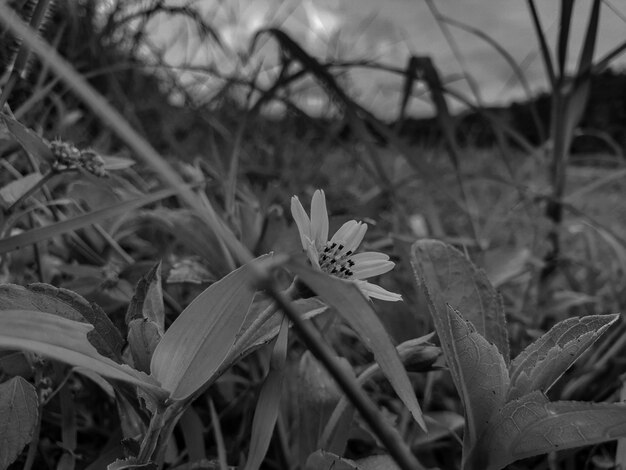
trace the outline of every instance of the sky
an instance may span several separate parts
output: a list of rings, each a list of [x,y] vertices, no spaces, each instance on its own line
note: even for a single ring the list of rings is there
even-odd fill
[[[394,67],[405,67],[410,55],[431,56],[445,83],[475,103],[498,105],[522,99],[527,95],[506,60],[487,42],[478,36],[450,25],[446,26],[434,19],[436,14],[443,15],[489,36],[509,54],[521,68],[533,94],[546,89],[545,70],[540,56],[527,2],[520,0],[358,0],[201,0],[197,4],[222,41],[223,49],[199,40],[187,21],[159,18],[151,25],[154,45],[166,51],[165,58],[171,66],[210,66],[227,75],[251,76],[258,72],[260,84],[270,83],[276,72],[276,43],[264,37],[251,60],[244,59],[254,34],[260,29],[271,26],[282,27],[310,54],[322,60],[329,59],[353,60],[370,59]],[[353,69],[340,79],[351,96],[380,117],[390,119],[397,115],[402,89],[402,77],[393,74],[369,69]],[[601,12],[600,30],[595,57],[599,58],[626,40],[626,2],[622,0],[605,0]],[[590,0],[575,2],[568,63],[570,71],[576,66],[589,14]],[[553,48],[558,31],[559,2],[555,0],[538,0],[537,5],[544,30]],[[300,84],[301,96],[298,104],[314,114],[328,109],[324,92],[309,81]],[[203,74],[180,72],[180,77],[197,96],[210,96],[223,82]],[[411,99],[409,110],[415,117],[432,114],[432,107],[425,96]],[[626,70],[626,53],[614,63],[618,69]],[[474,92],[464,77],[465,70],[477,85]],[[463,105],[451,99],[449,105],[459,111]]]

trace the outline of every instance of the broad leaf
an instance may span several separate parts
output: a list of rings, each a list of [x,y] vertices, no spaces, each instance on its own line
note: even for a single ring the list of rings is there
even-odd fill
[[[476,331],[471,323],[463,319],[460,314],[448,305],[442,306],[433,302],[427,293],[429,310],[435,321],[436,328],[452,377],[463,403],[466,420],[465,426],[464,451],[470,449],[484,430],[489,420],[504,404],[509,382],[508,372],[502,356],[494,345],[490,343]]]
[[[541,392],[536,391],[514,401],[508,403],[482,436],[468,461],[467,469],[498,470],[517,460],[553,451],[591,445],[626,436],[626,404],[619,404],[576,402],[567,401],[549,402]]]
[[[21,377],[14,377],[0,385],[0,469],[5,469],[17,458],[26,444],[30,441],[38,419],[38,398],[35,388],[28,382]]]
[[[26,310],[37,311],[55,315],[72,320],[91,324],[94,328],[88,332],[88,339],[101,354],[117,362],[121,362],[121,350],[124,342],[120,333],[105,313],[98,305],[89,302],[81,296],[69,290],[42,283],[35,283],[26,287],[10,284],[0,285],[0,310]]]
[[[396,392],[407,407],[418,424],[424,429],[426,428],[422,413],[410,380],[397,352],[386,330],[371,305],[354,283],[329,276],[319,271],[315,271],[291,260],[286,267],[301,278],[322,300],[337,311],[349,324],[356,332],[368,348],[374,353],[374,357]]]
[[[418,282],[424,282],[429,289],[437,288],[440,292],[444,302],[463,313],[463,317],[472,323],[479,334],[486,338],[488,342],[495,344],[508,365],[510,355],[504,311],[501,297],[491,284],[483,270],[479,269],[467,259],[465,255],[453,247],[443,242],[435,240],[419,240],[413,244],[412,249],[411,261],[416,271],[419,265]]]
[[[436,276],[433,272],[434,266],[430,264],[423,265],[420,258],[412,257],[412,263],[424,291],[430,313],[433,319],[452,378],[462,400],[466,418],[464,440],[464,453],[468,452],[482,433],[491,417],[504,405],[509,383],[508,371],[503,357],[496,347],[475,330],[471,322],[467,321],[445,301]]]
[[[182,400],[190,396],[215,377],[217,371],[228,355],[235,342],[236,336],[240,330],[256,292],[251,285],[253,280],[253,273],[250,265],[245,265],[234,271],[219,281],[213,284],[202,293],[183,311],[166,332],[153,354],[151,364],[152,375],[159,381],[166,390],[170,391],[174,400]]]
[[[580,318],[569,318],[557,324],[550,330],[520,353],[512,362],[510,368],[511,385],[508,395],[508,400],[516,399],[536,390],[544,392],[548,390],[575,361],[618,319],[620,315],[593,315]]]
[[[166,398],[167,394],[153,378],[126,365],[121,365],[101,355],[87,339],[87,335],[94,328],[90,325],[67,319],[59,316],[37,311],[19,310],[1,310],[0,315],[0,348],[4,348],[24,350],[67,363],[74,366],[87,368],[107,378],[126,382],[141,387],[156,399],[162,400]]]

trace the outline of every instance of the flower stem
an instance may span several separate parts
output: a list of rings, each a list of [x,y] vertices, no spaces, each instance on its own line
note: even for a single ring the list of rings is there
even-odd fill
[[[332,351],[313,330],[300,316],[290,303],[287,297],[273,286],[270,278],[258,272],[258,280],[269,296],[273,298],[276,304],[292,322],[293,328],[306,346],[328,371],[364,419],[372,431],[385,446],[391,456],[397,463],[402,470],[419,470],[424,468],[417,460],[409,448],[402,440],[397,431],[387,424],[373,402],[366,396],[354,378],[343,371]]]

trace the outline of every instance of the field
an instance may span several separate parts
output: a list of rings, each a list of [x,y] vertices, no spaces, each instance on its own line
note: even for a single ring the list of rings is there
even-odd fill
[[[430,57],[412,57],[403,69],[372,60],[344,61],[319,58],[279,25],[258,30],[228,74],[210,66],[173,67],[150,46],[150,20],[184,18],[214,48],[227,46],[194,7],[149,0],[135,5],[89,0],[73,3],[39,1],[0,3],[0,246],[0,469],[343,470],[414,469],[626,469],[626,328],[620,314],[625,308],[626,244],[626,101],[624,73],[610,67],[626,49],[626,39],[603,56],[595,51],[601,15],[619,14],[606,1],[590,1],[576,69],[565,70],[574,2],[561,1],[557,38],[550,43],[533,0],[528,5],[550,92],[505,108],[488,107],[454,90]],[[348,72],[363,67],[403,78],[401,110],[389,121],[354,99]],[[435,116],[416,120],[407,110],[412,99],[430,102]],[[315,89],[325,112],[315,114],[303,104],[307,89]],[[511,63],[512,74],[523,83],[525,70],[493,43],[493,53]],[[217,83],[209,96],[191,90],[204,83]],[[270,44],[276,60],[268,73],[260,64],[267,59]],[[467,106],[460,115],[448,106],[453,99]],[[454,26],[454,21],[435,15],[440,25]]]

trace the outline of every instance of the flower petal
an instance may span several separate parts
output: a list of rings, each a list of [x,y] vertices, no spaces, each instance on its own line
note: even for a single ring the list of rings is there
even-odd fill
[[[311,239],[313,240],[318,251],[324,247],[328,239],[329,225],[328,215],[326,206],[325,193],[321,190],[316,190],[313,196],[311,204],[311,223],[310,227],[311,233]]]
[[[389,256],[387,254],[379,252],[361,252],[363,253],[358,253],[351,256],[350,259],[354,261],[357,264],[364,262],[373,261],[385,261],[389,260]]]
[[[368,228],[368,224],[359,222],[357,228],[354,232],[350,234],[350,238],[346,240],[346,251],[350,251],[354,252],[358,247],[362,241]]]
[[[291,200],[291,210],[292,216],[295,221],[298,228],[302,246],[304,250],[308,250],[307,249],[308,244],[307,239],[311,240],[311,223],[309,218],[307,214],[299,200],[297,196],[293,196]]]
[[[352,269],[353,274],[352,279],[358,279],[356,280],[364,279],[382,274],[392,270],[395,265],[395,263],[391,261],[374,260],[374,261],[363,262],[356,264]]]
[[[319,262],[319,253],[314,242],[310,239],[308,237],[306,241],[307,245],[305,249],[307,256],[311,263],[314,268],[321,269]]]
[[[401,301],[403,297],[399,294],[393,293],[377,285],[370,283],[366,281],[358,281],[354,281],[366,297],[371,298],[376,298],[381,300],[390,301]]]
[[[341,244],[345,245],[348,235],[353,232],[356,227],[360,224],[355,220],[351,220],[346,222],[345,222],[333,236],[330,241],[333,243]]]

